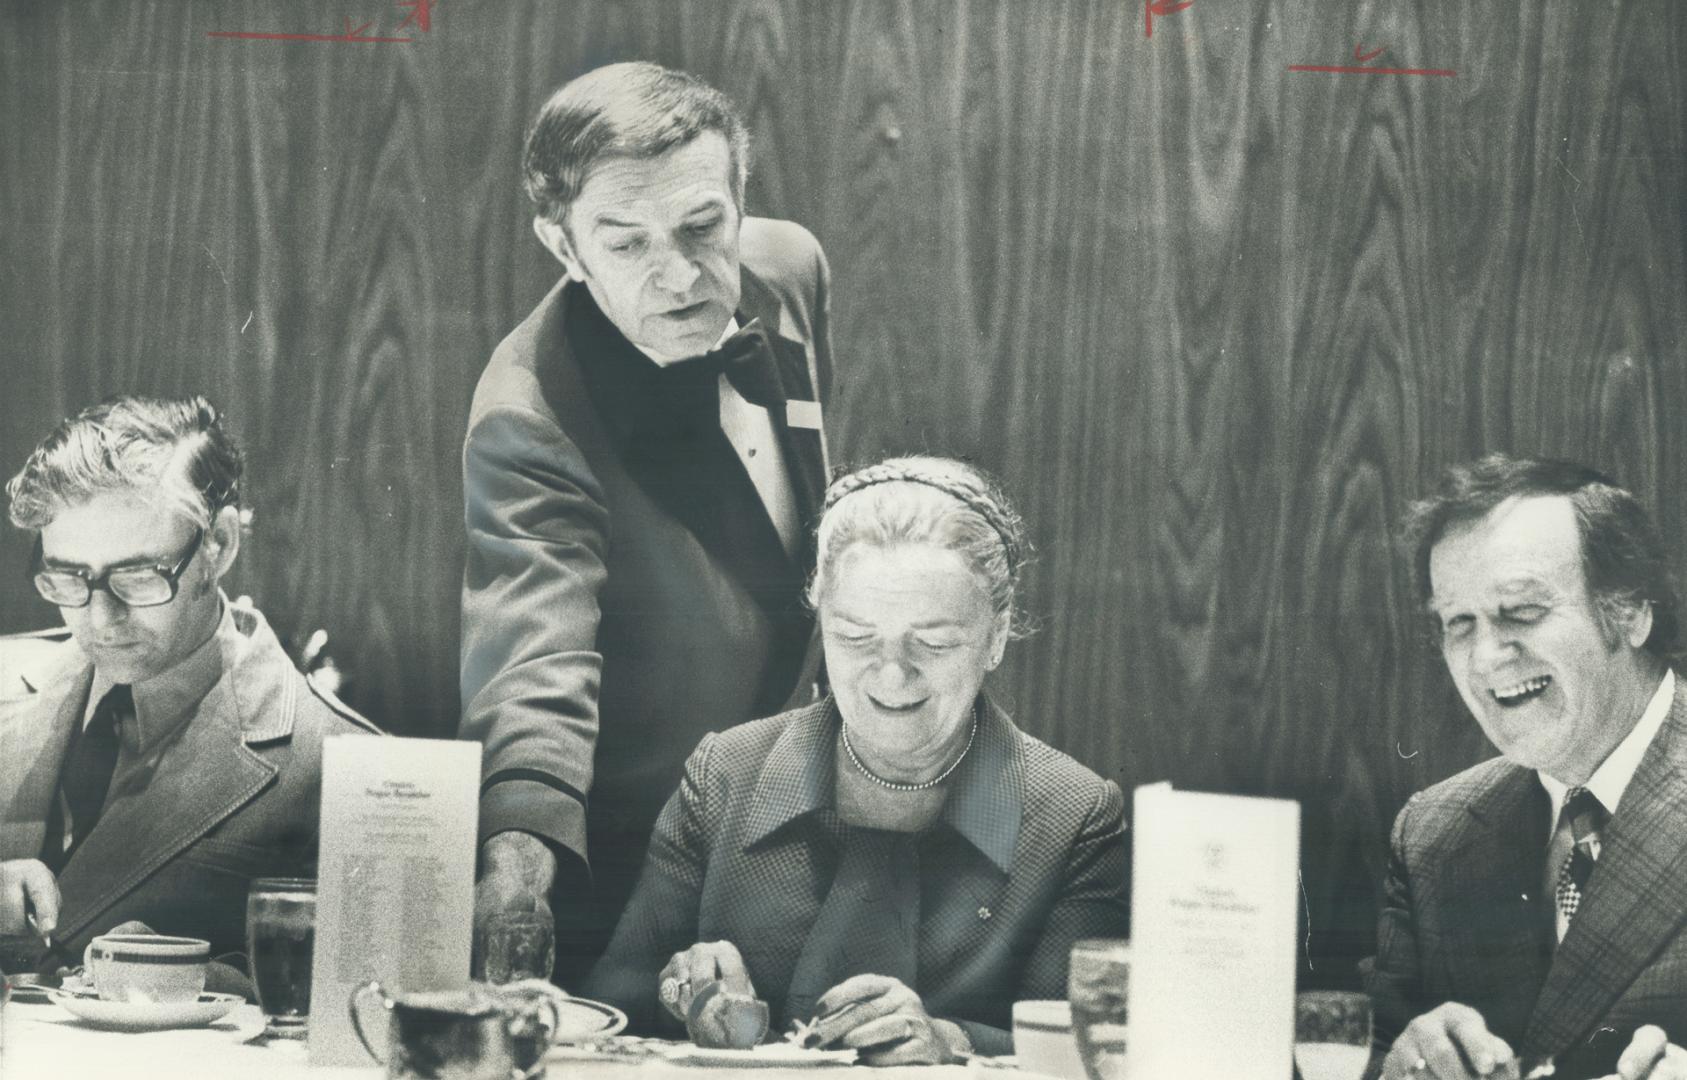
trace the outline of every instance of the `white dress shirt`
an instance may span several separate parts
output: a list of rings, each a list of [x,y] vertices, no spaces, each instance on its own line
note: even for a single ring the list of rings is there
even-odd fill
[[[795,558],[801,546],[801,524],[783,453],[771,415],[767,409],[748,402],[722,374],[719,378],[719,421],[722,431],[737,454],[762,502],[786,552]],[[741,328],[732,317],[713,348],[718,348]]]
[[[1614,816],[1620,801],[1646,751],[1653,741],[1672,705],[1675,691],[1674,671],[1667,671],[1635,727],[1610,754],[1583,786],[1595,796],[1608,814]],[[1559,821],[1569,786],[1537,769],[1537,776],[1551,799],[1551,832],[1548,843],[1544,890],[1549,900],[1555,897],[1558,877],[1575,844],[1569,823]],[[1561,911],[1556,911],[1556,936],[1561,942],[1570,922]],[[1590,847],[1596,861],[1600,853],[1600,842],[1596,838]]]

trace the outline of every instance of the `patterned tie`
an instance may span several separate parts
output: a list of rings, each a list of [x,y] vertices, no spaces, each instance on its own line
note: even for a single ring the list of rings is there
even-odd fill
[[[1575,916],[1596,860],[1595,848],[1599,841],[1599,833],[1609,816],[1597,797],[1585,788],[1575,787],[1567,791],[1561,818],[1569,822],[1574,847],[1563,863],[1556,886],[1556,900],[1559,911],[1567,922]]]
[[[90,832],[101,815],[117,761],[119,748],[118,725],[133,716],[133,699],[130,685],[117,685],[104,695],[85,729],[79,734],[68,751],[61,775],[60,787],[64,799],[55,799],[48,823],[44,860],[55,874],[59,873]],[[67,849],[63,840],[68,831],[71,842]],[[67,821],[62,810],[66,805],[70,809]]]

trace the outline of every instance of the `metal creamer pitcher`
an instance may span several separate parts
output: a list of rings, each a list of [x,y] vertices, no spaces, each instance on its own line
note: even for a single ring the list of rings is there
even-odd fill
[[[562,993],[541,980],[527,980],[502,986],[474,983],[462,989],[390,993],[374,980],[353,991],[348,1006],[355,1031],[369,1052],[386,1067],[388,1077],[397,1080],[518,1080],[535,1072],[560,1023]],[[379,1038],[379,1027],[367,1028],[364,1020],[374,1008],[386,1014],[386,1037]],[[376,1046],[384,1040],[386,1053]]]

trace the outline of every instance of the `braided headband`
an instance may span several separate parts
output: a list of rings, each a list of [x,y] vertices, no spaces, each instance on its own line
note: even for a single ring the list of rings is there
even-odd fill
[[[954,498],[981,516],[997,534],[1002,544],[1010,576],[1017,572],[1024,555],[1020,544],[1013,538],[1015,531],[1009,518],[995,502],[977,489],[975,485],[948,477],[893,464],[878,464],[861,469],[834,482],[827,490],[822,509],[824,514],[845,497],[868,487],[891,482],[911,482],[934,488]]]

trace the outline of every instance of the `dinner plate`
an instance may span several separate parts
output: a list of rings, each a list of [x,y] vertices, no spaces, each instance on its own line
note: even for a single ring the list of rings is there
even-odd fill
[[[552,1040],[552,1045],[564,1045],[616,1035],[626,1027],[628,1020],[622,1011],[610,1005],[584,998],[570,996],[565,1000],[558,1000],[559,1024]]]
[[[746,1049],[711,1049],[688,1044],[671,1048],[662,1055],[665,1060],[680,1064],[731,1067],[796,1067],[835,1064],[846,1065],[854,1063],[857,1055],[854,1049],[828,1050],[801,1047],[787,1043],[769,1043]]]
[[[245,1001],[241,995],[202,992],[196,1001],[175,1003],[137,1003],[109,1001],[91,995],[57,989],[48,991],[52,1000],[90,1026],[108,1030],[137,1032],[205,1026],[223,1017]]]

